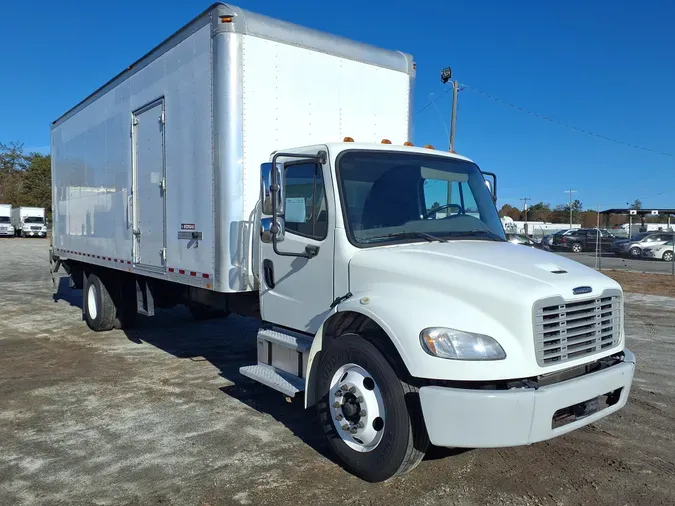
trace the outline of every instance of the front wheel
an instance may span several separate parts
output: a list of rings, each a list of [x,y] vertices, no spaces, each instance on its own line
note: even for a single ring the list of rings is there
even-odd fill
[[[344,467],[349,471],[367,481],[380,482],[411,470],[420,463],[428,447],[429,441],[422,415],[417,388],[409,384],[398,376],[393,366],[395,359],[387,359],[373,344],[356,334],[345,334],[334,341],[322,353],[316,387],[319,398],[317,409],[320,424],[332,449]]]
[[[634,258],[639,258],[641,255],[641,249],[638,247],[632,247],[629,252],[630,256]]]
[[[575,253],[581,253],[583,248],[582,249],[582,245],[579,243],[574,243],[572,246],[572,251]]]
[[[92,331],[107,331],[112,329],[114,324],[116,308],[112,298],[105,283],[95,274],[88,274],[86,290],[84,294],[84,310],[86,323]]]
[[[667,262],[672,262],[674,257],[674,255],[672,251],[667,251],[663,253],[662,259]]]

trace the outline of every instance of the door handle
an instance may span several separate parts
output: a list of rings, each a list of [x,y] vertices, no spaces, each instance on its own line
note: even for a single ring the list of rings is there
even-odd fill
[[[133,226],[132,206],[133,206],[132,198],[132,194],[127,197],[127,227],[129,228]]]
[[[265,282],[267,286],[271,289],[275,289],[274,268],[273,262],[269,259],[265,259],[263,262],[263,269]]]

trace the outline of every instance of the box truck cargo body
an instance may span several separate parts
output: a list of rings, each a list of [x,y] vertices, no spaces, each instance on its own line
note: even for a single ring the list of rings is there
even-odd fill
[[[415,67],[411,56],[358,43],[217,3],[52,124],[53,234],[50,257],[52,273],[63,267],[83,294],[83,316],[92,331],[130,328],[138,314],[153,316],[155,308],[186,304],[196,318],[237,313],[258,317],[257,364],[243,364],[239,373],[316,408],[321,426],[339,462],[365,480],[381,481],[411,470],[420,462],[429,444],[451,447],[496,447],[528,444],[556,437],[615,412],[627,403],[636,359],[624,346],[622,289],[616,282],[576,262],[531,248],[509,245],[495,206],[496,178],[465,157],[431,148],[412,147],[412,102]]]
[[[378,142],[385,136],[401,144],[411,136],[410,104],[414,71],[409,55],[386,51],[252,15],[241,15],[224,24],[213,10],[199,18],[53,124],[51,149],[54,163],[54,248],[116,259],[152,275],[178,280],[186,277],[190,283],[228,293],[253,289],[250,222],[259,194],[259,164],[280,146],[309,145],[350,136]],[[69,228],[77,201],[89,200],[86,233]],[[87,188],[112,188],[104,196],[93,197]]]
[[[20,207],[12,209],[12,223],[16,236],[27,237],[46,237],[47,232],[47,228],[45,220],[45,209],[36,207]]]
[[[0,204],[0,236],[4,236],[13,237],[15,233],[14,228],[11,222],[11,213],[12,207],[8,204]]]

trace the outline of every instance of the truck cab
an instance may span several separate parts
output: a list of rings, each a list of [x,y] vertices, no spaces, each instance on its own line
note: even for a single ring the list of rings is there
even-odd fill
[[[450,447],[496,447],[528,444],[552,438],[592,422],[621,408],[627,401],[636,359],[624,346],[622,289],[615,281],[576,262],[534,248],[515,248],[507,242],[491,189],[478,165],[465,157],[432,149],[391,145],[385,140],[383,144],[337,143],[279,151],[261,169],[259,288],[262,320],[271,327],[258,338],[259,364],[242,368],[241,373],[290,394],[305,391],[305,406],[316,405],[321,423],[335,452],[350,470],[370,480],[382,480],[415,466],[429,443]]]

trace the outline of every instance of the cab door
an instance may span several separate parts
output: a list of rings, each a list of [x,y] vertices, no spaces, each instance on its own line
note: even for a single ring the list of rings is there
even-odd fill
[[[283,256],[275,253],[272,243],[260,242],[261,285],[260,290],[262,320],[314,335],[330,312],[334,294],[333,284],[334,230],[334,195],[327,164],[303,160],[286,162],[282,172],[285,184],[284,207],[283,217],[285,228],[284,238],[276,246],[281,253],[303,254],[309,246],[317,254],[311,258],[296,256]]]

